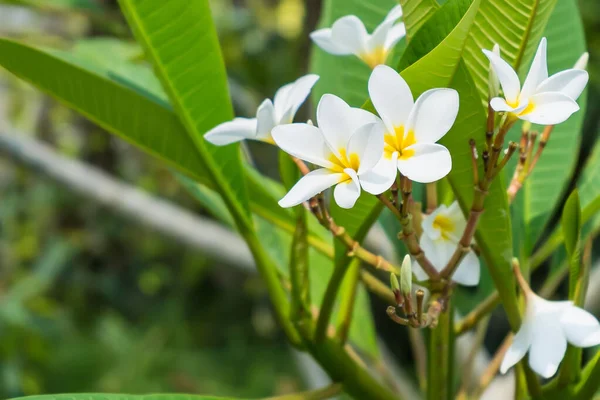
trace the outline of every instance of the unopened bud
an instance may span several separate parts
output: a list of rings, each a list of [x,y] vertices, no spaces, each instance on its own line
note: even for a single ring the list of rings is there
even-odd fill
[[[401,270],[401,280],[400,278],[401,286],[401,291],[404,296],[410,296],[412,288],[412,265],[410,256],[407,254],[404,259],[402,263]]]
[[[528,121],[524,121],[522,125],[522,132],[525,133],[529,133],[531,129],[532,123]]]
[[[391,274],[390,272],[390,285],[395,298],[396,303],[399,307],[403,302],[403,300],[400,289],[400,284],[396,275],[392,272]]]
[[[590,53],[586,52],[582,54],[575,64],[573,68],[576,69],[582,70],[586,70],[587,68],[588,63],[589,59],[589,54]]]
[[[498,96],[500,91],[500,83],[497,75],[493,67],[490,62],[489,69],[488,87],[489,93],[489,98],[491,99]],[[498,44],[495,44],[492,51],[497,55],[500,56],[500,48]]]

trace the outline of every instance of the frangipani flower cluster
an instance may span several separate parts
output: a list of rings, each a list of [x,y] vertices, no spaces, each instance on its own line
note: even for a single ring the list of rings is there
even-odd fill
[[[423,233],[420,239],[420,245],[426,256],[431,262],[438,272],[441,272],[450,260],[466,227],[466,220],[456,200],[450,206],[442,205],[435,210],[423,219],[422,224]],[[469,286],[475,286],[479,283],[480,277],[480,264],[479,260],[473,251],[469,251],[463,259],[452,276],[452,280],[462,285]],[[412,270],[417,279],[423,281],[428,279],[428,275],[423,270],[417,262],[413,262]]]
[[[372,34],[368,33],[362,21],[357,17],[353,15],[344,16],[335,21],[331,28],[325,28],[312,32],[310,38],[323,50],[334,55],[355,55],[372,68],[385,63],[392,49],[406,34],[405,26],[403,22],[396,23],[398,19],[402,17],[402,8],[398,5],[391,10],[381,24],[375,28]]]
[[[514,268],[526,300],[526,309],[523,322],[512,343],[505,355],[499,370],[504,373],[524,357],[527,352],[529,353],[528,361],[531,368],[544,378],[550,378],[555,374],[565,354],[568,343],[578,347],[588,347],[600,345],[600,323],[592,314],[576,306],[570,301],[548,301],[536,295],[530,288],[519,272],[518,268]]]
[[[496,97],[491,100],[491,107],[498,112],[507,112],[512,116],[533,123],[545,125],[553,125],[561,123],[568,119],[579,107],[576,101],[583,91],[589,79],[588,74],[585,70],[576,68],[562,71],[552,76],[548,77],[547,55],[547,43],[546,38],[542,38],[528,74],[522,86],[515,70],[494,51],[482,50],[490,61],[493,70],[497,76],[503,89],[504,97]]]

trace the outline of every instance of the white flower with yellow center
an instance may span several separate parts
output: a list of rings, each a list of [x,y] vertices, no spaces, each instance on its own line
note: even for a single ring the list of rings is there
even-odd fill
[[[355,55],[372,68],[385,63],[392,49],[406,34],[404,23],[395,21],[402,17],[402,8],[398,5],[390,11],[383,22],[369,35],[362,21],[354,15],[344,16],[335,21],[331,28],[325,28],[312,32],[310,36],[313,41],[326,52],[336,55]]]
[[[526,299],[526,310],[522,324],[504,357],[500,369],[501,373],[505,373],[529,352],[528,362],[532,369],[544,378],[550,378],[555,374],[565,354],[567,347],[567,342],[578,347],[588,347],[600,345],[600,323],[592,314],[576,306],[570,301],[548,301],[536,295],[517,271],[519,283]]]
[[[423,232],[420,239],[420,245],[425,254],[437,271],[442,271],[450,260],[457,246],[466,226],[466,221],[456,200],[450,207],[442,205],[423,219],[422,224]],[[469,286],[475,286],[479,283],[480,277],[480,265],[479,260],[473,251],[469,251],[463,259],[452,276],[452,280],[462,285]],[[427,280],[428,276],[419,265],[416,261],[413,264],[413,272],[418,280]]]
[[[369,94],[375,108],[385,124],[386,130],[384,136],[385,145],[383,158],[373,171],[386,179],[391,187],[399,169],[401,174],[416,182],[427,183],[436,181],[447,175],[452,167],[452,160],[448,148],[435,143],[448,132],[454,123],[459,109],[459,95],[454,89],[434,89],[426,91],[414,102],[410,88],[403,78],[392,68],[382,65],[375,68],[371,75],[368,85]]]
[[[246,139],[258,140],[273,144],[271,133],[275,126],[292,123],[296,113],[308,96],[312,88],[320,77],[316,75],[310,74],[300,78],[294,82],[281,87],[276,93],[273,101],[265,99],[258,108],[256,118],[239,118],[220,124],[205,134],[204,138],[212,144],[220,146],[226,145]]]
[[[273,139],[280,148],[291,155],[321,167],[303,176],[279,203],[283,207],[291,207],[302,203],[335,184],[334,199],[341,208],[352,208],[361,193],[361,188],[372,194],[380,194],[390,187],[382,183],[377,175],[369,173],[371,168],[381,159],[383,148],[383,125],[378,117],[364,110],[351,107],[341,99],[333,95],[327,94],[321,98],[317,110],[318,127],[308,124],[299,123],[277,126],[273,131]]]
[[[581,69],[569,69],[555,74],[549,78],[548,73],[546,50],[547,46],[546,38],[542,38],[528,74],[522,87],[517,74],[513,68],[497,54],[487,50],[483,50],[500,81],[505,98],[496,97],[491,100],[491,107],[498,112],[506,112],[523,120],[542,125],[554,125],[565,121],[575,112],[580,109],[576,101],[583,91],[589,79],[587,72]]]

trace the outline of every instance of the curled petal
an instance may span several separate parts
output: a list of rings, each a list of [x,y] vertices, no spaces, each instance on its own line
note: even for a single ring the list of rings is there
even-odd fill
[[[400,40],[406,36],[406,29],[404,23],[400,23],[393,26],[390,30],[387,37],[384,46],[384,50],[388,51],[396,45]]]
[[[360,161],[360,164],[357,173],[360,174],[372,169],[378,162],[381,158],[383,154],[384,142],[383,136],[384,128],[382,123],[370,123],[360,127],[353,133],[348,142],[346,154],[350,156],[355,153]]]
[[[518,113],[526,108],[527,103],[526,101],[524,105],[520,104],[517,108],[508,105],[505,99],[498,97],[492,98],[490,103],[493,110],[497,112],[511,112]]]
[[[298,205],[308,200],[319,193],[334,185],[342,180],[344,175],[343,173],[333,173],[332,171],[323,168],[323,169],[314,170],[301,178],[279,202],[279,206],[286,208]]]
[[[530,102],[534,104],[532,111],[528,113],[519,115],[519,118],[534,123],[542,125],[555,125],[564,122],[574,113],[579,110],[578,104],[571,98],[561,93],[555,92],[548,92],[535,95],[530,98]]]
[[[367,48],[369,52],[377,51],[379,49],[385,49],[385,44],[388,37],[394,25],[395,21],[393,20],[386,20],[378,26],[376,28],[370,36],[367,41]]]
[[[459,108],[459,99],[458,92],[453,89],[432,89],[423,93],[417,100],[409,116],[406,129],[413,132],[418,143],[435,143],[449,131],[456,119]]]
[[[330,160],[331,152],[325,141],[321,132],[318,128],[308,124],[300,123],[294,123],[296,124],[280,125],[274,128],[272,133],[273,139],[278,146],[284,151],[293,156],[317,165],[327,168],[334,166]]]
[[[353,207],[360,195],[361,189],[358,177],[355,171],[348,168],[343,171],[347,175],[347,179],[339,183],[338,183],[334,190],[334,198],[337,204],[342,208],[348,209]]]
[[[501,363],[500,372],[504,374],[513,366],[523,358],[529,349],[532,339],[533,327],[531,321],[525,319],[516,335],[514,337],[512,342]]]
[[[375,166],[370,170],[364,173],[359,176],[361,187],[367,192],[371,194],[377,195],[386,191],[391,187],[395,180],[397,175],[397,165],[398,153],[394,152],[391,157],[383,156]]]
[[[551,92],[559,92],[566,95],[572,99],[577,100],[585,88],[589,79],[589,75],[586,71],[578,69],[572,69],[568,70],[562,71],[552,76],[541,83],[537,90],[538,93]]]
[[[333,41],[332,36],[332,30],[329,28],[325,28],[314,31],[310,34],[310,38],[312,39],[315,44],[328,53],[335,55],[348,55],[353,54],[351,50]]]
[[[450,171],[452,167],[452,160],[449,151],[443,146],[438,144],[424,143],[422,144],[418,143],[408,147],[406,151],[414,151],[414,154],[408,158],[398,160],[398,167],[401,173],[410,179],[417,182],[424,183],[430,183],[438,180],[446,176]]]
[[[452,276],[452,280],[462,285],[467,286],[477,286],[480,280],[480,263],[478,257],[471,250],[463,259]]]
[[[499,79],[507,102],[514,104],[518,102],[520,91],[520,82],[517,74],[511,66],[498,55],[488,50],[483,50],[484,53],[490,61],[491,65]]]
[[[388,66],[382,65],[378,65],[373,71],[369,79],[368,86],[369,94],[375,108],[386,125],[388,131],[393,132],[395,127],[405,126],[407,122],[410,111],[413,107],[414,103],[413,97],[410,89],[407,83],[395,70]]]
[[[265,99],[258,108],[257,113],[257,126],[256,139],[261,140],[267,140],[271,138],[271,132],[277,124],[274,106],[270,99]]]
[[[367,43],[369,36],[361,20],[357,16],[352,15],[339,18],[332,26],[332,41],[338,44],[341,48],[345,48],[355,54],[360,55],[368,52]]]
[[[547,45],[545,36],[540,42],[535,56],[521,91],[521,98],[527,98],[536,93],[536,89],[542,82],[548,78],[547,60],[546,56],[547,50],[546,51]]]
[[[297,111],[304,102],[310,93],[313,87],[320,77],[314,74],[309,74],[298,79],[294,82],[279,89],[274,98],[275,115],[276,115],[277,124],[284,124],[291,123]]]
[[[600,344],[600,324],[596,318],[590,313],[576,306],[571,306],[562,314],[560,321],[568,342],[578,347],[588,347]]]
[[[401,5],[397,5],[391,9],[388,13],[384,21],[385,22],[389,21],[390,20],[395,22],[397,20],[403,16],[403,11]]]
[[[246,139],[256,139],[257,121],[255,118],[250,119],[246,118],[235,118],[234,120],[223,123],[215,127],[205,134],[204,137],[207,141],[215,145],[220,146],[226,145]]]

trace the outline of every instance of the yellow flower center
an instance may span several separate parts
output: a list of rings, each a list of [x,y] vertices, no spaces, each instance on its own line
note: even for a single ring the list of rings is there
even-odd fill
[[[439,230],[443,239],[449,239],[452,232],[454,232],[455,228],[453,221],[448,217],[444,215],[438,214],[434,219],[433,224],[433,228]]]
[[[520,116],[526,115],[532,112],[535,108],[536,107],[534,103],[530,101],[528,105],[524,110],[519,113]]]
[[[377,48],[373,52],[363,54],[359,57],[372,69],[379,65],[384,64],[387,58],[388,53],[382,46]]]
[[[336,172],[343,172],[347,168],[353,169],[354,171],[358,171],[360,165],[360,161],[359,157],[356,153],[352,153],[348,156],[346,149],[342,148],[338,150],[339,154],[339,157],[332,153],[329,157],[329,161],[334,165],[330,169]]]
[[[387,133],[384,137],[385,146],[384,147],[384,154],[389,160],[395,151],[399,153],[399,159],[403,159],[405,160],[411,158],[414,154],[414,150],[406,148],[416,143],[414,132],[411,130],[405,134],[403,125],[395,128],[394,133]]]

